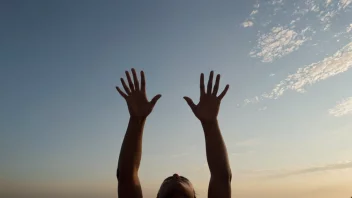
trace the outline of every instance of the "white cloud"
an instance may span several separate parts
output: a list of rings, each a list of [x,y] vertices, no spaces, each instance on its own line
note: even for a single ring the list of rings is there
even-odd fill
[[[352,23],[346,28],[346,32],[349,33],[351,30],[352,32]]]
[[[294,8],[293,15],[298,15],[303,16],[310,12],[316,12],[316,13],[320,11],[320,8],[318,3],[313,0],[303,0],[299,1],[296,1],[297,4],[293,4],[297,7]]]
[[[257,95],[256,97],[248,99],[245,99],[244,101],[244,105],[246,105],[252,103],[259,103],[260,101],[260,99]]]
[[[262,58],[262,62],[271,62],[276,59],[280,58],[292,52],[297,50],[303,43],[309,39],[303,35],[307,31],[306,29],[300,33],[298,33],[291,29],[281,26],[277,27],[273,27],[270,32],[266,34],[262,34],[257,41],[257,46],[251,50],[250,55],[252,57],[257,57]]]
[[[344,9],[352,3],[352,0],[340,0],[338,4],[339,8],[340,9]]]
[[[251,16],[252,16],[258,13],[258,10],[253,10],[250,15]]]
[[[254,25],[254,24],[251,20],[247,20],[243,22],[242,25],[242,26],[246,28],[246,27],[250,27]]]
[[[330,30],[331,26],[331,23],[328,23],[328,25],[327,23],[323,29],[323,31],[327,31]]]
[[[274,5],[283,5],[284,4],[283,0],[272,0],[271,4]]]
[[[267,110],[268,107],[266,106],[259,108],[258,111],[263,111]]]
[[[350,11],[352,0],[299,0],[295,1],[281,0],[269,0],[267,1],[262,1],[259,7],[259,0],[253,5],[253,9],[242,26],[245,27],[250,27],[255,25],[259,25],[258,28],[264,28],[264,30],[259,30],[259,32],[256,45],[250,51],[249,55],[254,58],[259,58],[264,62],[271,62],[299,49],[307,40],[313,39],[315,34],[326,31],[334,31],[336,18],[338,16],[345,11]],[[306,34],[299,29],[303,21],[307,20],[310,21],[309,31]],[[285,26],[281,25],[271,26],[271,31],[266,28],[270,24],[290,24]],[[288,21],[282,21],[281,15],[289,16]],[[347,31],[352,32],[352,27],[348,27]],[[276,30],[281,28],[281,32],[273,32]],[[347,38],[352,38],[352,36],[344,36]],[[268,12],[270,14],[264,14]]]
[[[335,38],[339,37],[345,33],[347,33],[342,31],[341,32],[337,32],[336,35],[335,33],[333,37]],[[348,28],[346,28],[346,30],[347,32]]]
[[[328,6],[332,1],[333,0],[326,0],[326,6]]]
[[[268,94],[261,95],[266,98],[276,99],[282,95],[286,90],[290,89],[301,93],[305,92],[305,86],[311,85],[328,78],[344,72],[352,67],[352,42],[337,51],[334,55],[333,55],[324,59],[324,60],[314,63],[302,68],[299,68],[295,74],[290,75],[275,86],[275,88]]]
[[[340,117],[346,115],[352,115],[352,97],[348,98],[338,102],[336,106],[328,110],[329,114],[334,115],[332,116]]]
[[[334,10],[330,11],[325,11],[321,12],[318,16],[320,17],[320,21],[323,22],[330,22],[330,20],[336,16],[338,12],[337,10]]]
[[[334,76],[347,71],[352,67],[352,42],[351,42],[339,50],[333,55],[326,58],[321,61],[299,68],[296,73],[288,75],[285,79],[281,80],[269,93],[263,93],[260,97],[256,96],[252,98],[246,99],[244,101],[244,105],[251,103],[257,103],[265,98],[270,99],[277,99],[284,94],[284,92],[290,89],[300,93],[304,93],[307,86],[310,86],[318,82]]]
[[[332,24],[332,20],[338,13],[339,12],[335,9],[330,11],[329,10],[325,10],[319,13],[317,16],[319,18],[320,22],[323,26],[323,31],[331,30],[330,29]]]
[[[260,5],[258,1],[256,4],[255,3],[253,7],[257,9],[261,6]]]

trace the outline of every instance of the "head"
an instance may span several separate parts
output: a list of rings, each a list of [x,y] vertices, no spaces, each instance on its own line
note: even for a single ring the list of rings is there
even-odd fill
[[[174,174],[174,175],[167,178],[162,183],[158,193],[157,198],[195,198],[195,192],[193,187],[190,181],[186,178],[177,174]]]

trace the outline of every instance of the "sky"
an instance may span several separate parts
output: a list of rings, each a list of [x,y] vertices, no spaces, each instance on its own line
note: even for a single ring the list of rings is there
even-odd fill
[[[66,0],[54,1],[36,0],[30,1],[2,0],[0,7],[0,197],[18,198],[25,197],[77,197],[106,198],[117,197],[117,183],[115,175],[119,153],[129,117],[125,102],[114,89],[119,85],[125,71],[133,67],[146,73],[148,98],[158,94],[163,94],[146,123],[143,140],[143,154],[139,174],[145,198],[154,198],[163,179],[175,173],[185,176],[191,180],[199,197],[206,197],[210,177],[205,154],[205,144],[201,126],[182,97],[187,95],[197,102],[199,95],[199,76],[202,71],[207,75],[211,70],[222,75],[220,90],[228,83],[231,87],[222,102],[218,119],[228,151],[233,177],[232,184],[233,198],[280,198],[284,197],[319,198],[351,197],[352,173],[352,19],[352,0],[296,0],[196,1],[122,1]]]

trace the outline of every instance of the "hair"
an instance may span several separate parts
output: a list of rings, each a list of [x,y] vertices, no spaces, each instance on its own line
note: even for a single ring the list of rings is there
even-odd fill
[[[167,180],[173,176],[169,176],[171,177],[167,177],[162,183],[159,189],[157,196],[157,198],[163,198],[165,197],[161,197],[159,196],[160,190],[161,188],[163,183]],[[196,193],[194,188],[192,185],[193,190],[194,198],[196,198],[197,193]],[[188,181],[188,183],[192,184],[189,179],[185,178],[187,177],[180,176],[183,178]]]
[[[197,197],[197,194],[193,188],[194,196],[194,198],[197,198],[196,195]],[[159,197],[159,193],[158,191],[157,198],[160,198],[162,197]],[[351,198],[352,198],[352,197],[351,196]]]

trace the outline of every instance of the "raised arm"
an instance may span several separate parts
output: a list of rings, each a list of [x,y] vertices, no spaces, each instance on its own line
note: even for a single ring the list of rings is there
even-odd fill
[[[220,78],[220,74],[217,75],[215,85],[213,89],[213,76],[215,72],[211,71],[207,87],[207,92],[205,92],[204,79],[204,75],[202,72],[200,79],[200,101],[196,106],[193,102],[189,97],[184,97],[184,98],[192,110],[195,115],[201,122],[204,132],[206,145],[206,149],[207,159],[211,175],[208,191],[208,198],[231,198],[231,180],[232,176],[228,158],[227,150],[220,131],[217,118],[221,101],[230,87],[227,85],[222,93],[218,97],[217,95],[219,87]]]
[[[157,101],[162,95],[157,95],[149,102],[146,95],[145,84],[145,79],[143,71],[141,71],[141,86],[139,83],[135,70],[132,68],[133,79],[133,83],[128,71],[126,71],[126,75],[129,87],[127,86],[123,78],[121,78],[121,82],[125,91],[124,93],[119,87],[115,87],[122,97],[126,100],[130,116],[128,127],[122,145],[120,153],[117,171],[118,189],[118,198],[143,198],[140,182],[138,177],[138,173],[142,152],[142,140],[144,124],[148,115],[150,114]]]

